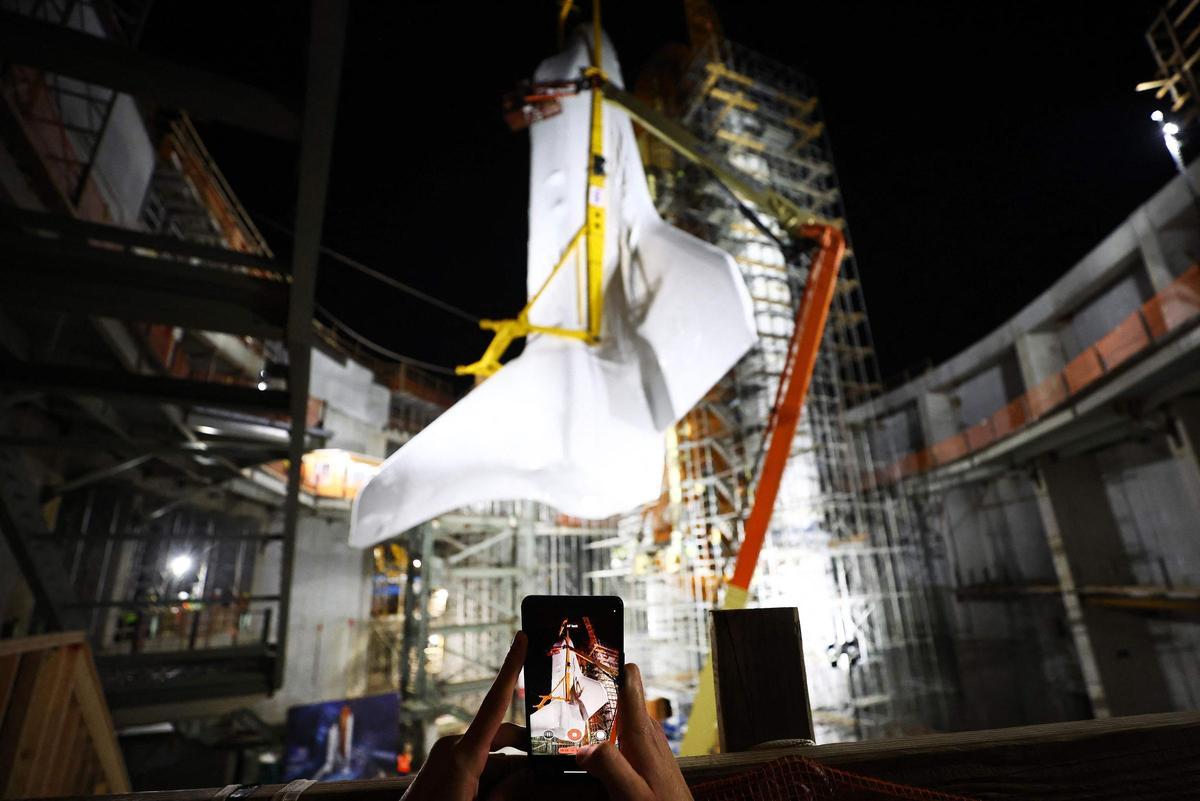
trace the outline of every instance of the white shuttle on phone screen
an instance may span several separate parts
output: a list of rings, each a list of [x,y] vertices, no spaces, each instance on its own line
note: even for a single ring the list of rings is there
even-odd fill
[[[570,636],[570,629],[578,627],[563,619],[557,641],[548,653],[552,660],[550,693],[542,696],[530,717],[529,724],[531,736],[580,744],[597,738],[589,737],[589,719],[609,703],[608,693],[600,681],[585,676],[581,670],[580,659]]]

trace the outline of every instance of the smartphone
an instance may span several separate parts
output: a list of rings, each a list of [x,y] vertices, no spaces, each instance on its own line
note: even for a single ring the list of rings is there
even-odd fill
[[[538,773],[562,775],[584,773],[575,764],[575,755],[584,745],[615,742],[618,689],[623,681],[623,602],[616,596],[526,596],[522,602],[522,628],[529,640],[524,670],[525,709],[529,740],[529,766]]]

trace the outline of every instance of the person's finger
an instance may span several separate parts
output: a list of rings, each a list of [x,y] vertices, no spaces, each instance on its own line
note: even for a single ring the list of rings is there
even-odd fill
[[[654,797],[649,785],[617,749],[607,743],[599,745],[588,745],[580,749],[576,756],[577,764],[603,784],[610,798],[614,801],[653,801]]]
[[[528,731],[526,727],[506,722],[501,724],[491,742],[489,751],[496,751],[502,748],[509,747],[527,750],[528,744]]]
[[[682,781],[678,766],[660,723],[649,715],[646,705],[644,688],[639,667],[629,663],[625,667],[625,681],[618,699],[621,720],[620,749],[634,770],[643,777],[655,794],[671,788]]]
[[[649,761],[654,753],[652,738],[653,728],[658,724],[649,715],[646,707],[644,689],[639,667],[632,662],[624,666],[624,682],[618,693],[618,713],[620,749],[637,770],[642,771],[649,766]]]
[[[634,712],[642,716],[649,716],[646,706],[644,688],[639,666],[634,663],[627,663],[624,669],[624,682],[619,694],[619,703],[624,700],[631,708],[628,712]]]
[[[519,631],[516,635],[502,666],[473,721],[459,743],[459,749],[480,770],[486,760],[488,748],[508,711],[515,690],[517,679],[524,662],[527,645],[526,635]]]

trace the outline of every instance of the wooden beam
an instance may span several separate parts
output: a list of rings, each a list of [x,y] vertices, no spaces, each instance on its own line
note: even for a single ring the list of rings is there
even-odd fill
[[[8,706],[17,677],[21,658],[19,653],[0,656],[0,730],[2,730],[5,724]],[[0,641],[1,646],[4,641]]]
[[[61,707],[60,698],[68,689],[78,645],[69,645],[54,650],[45,656],[36,672],[25,709],[18,726],[18,745],[3,788],[3,796],[9,798],[29,797],[36,794],[33,790],[40,775],[39,770],[57,735]]]
[[[723,753],[745,751],[766,742],[778,740],[813,740],[814,732],[808,694],[798,610],[794,607],[712,611],[709,630],[717,705],[719,741]]]
[[[214,74],[186,67],[91,35],[4,10],[0,15],[0,52],[5,60],[45,70],[114,89],[167,108],[187,110],[194,118],[217,120],[281,139],[295,139],[299,131],[299,118],[274,96],[264,90]]]
[[[129,792],[131,787],[123,756],[118,744],[111,715],[90,650],[85,644],[85,658],[79,660],[73,677],[75,696],[84,724],[93,745],[92,751],[96,754],[109,793]]]
[[[46,650],[72,644],[84,643],[84,632],[75,630],[51,633],[11,639],[0,639],[0,657]]]
[[[805,757],[826,765],[894,782],[997,801],[1038,799],[1042,801],[1080,801],[1100,798],[1145,801],[1191,797],[1200,783],[1200,711],[1070,722],[1012,728],[873,741],[772,749],[679,759],[680,768],[690,785],[742,773],[784,757]],[[349,782],[320,782],[305,791],[305,801],[394,801],[412,781],[411,777]],[[102,801],[209,801],[219,788],[117,795]],[[503,778],[527,769],[524,756],[490,756],[481,784],[485,791]],[[270,801],[284,786],[276,784],[259,786],[246,794],[246,801]]]
[[[0,798],[10,798],[9,790],[10,782],[22,743],[24,725],[30,706],[30,699],[41,669],[47,661],[49,652],[43,651],[33,651],[21,656],[4,723],[0,730]]]

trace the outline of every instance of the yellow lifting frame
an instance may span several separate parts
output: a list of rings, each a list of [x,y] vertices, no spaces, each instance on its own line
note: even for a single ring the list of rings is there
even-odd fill
[[[539,326],[529,323],[529,314],[534,304],[544,292],[551,281],[577,249],[586,232],[586,225],[580,227],[569,242],[563,253],[542,284],[514,319],[495,320],[487,319],[481,320],[479,324],[482,329],[495,332],[493,339],[479,360],[469,365],[455,367],[458,375],[475,375],[485,379],[501,368],[500,358],[515,339],[537,333],[588,341],[588,331],[546,326]]]
[[[584,76],[592,81],[588,171],[585,223],[573,237],[539,289],[529,300],[516,318],[499,320],[483,319],[479,324],[482,329],[495,332],[493,338],[481,358],[472,364],[456,366],[457,375],[474,375],[481,380],[495,374],[502,366],[500,359],[514,340],[534,334],[544,334],[582,341],[590,345],[599,342],[602,322],[604,249],[606,218],[603,100],[600,86],[608,81],[602,67],[602,32],[600,24],[600,0],[593,0],[593,66],[584,71]],[[583,239],[586,244],[587,313],[586,329],[531,325],[528,318],[531,308]],[[570,7],[564,3],[564,16]]]

